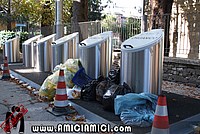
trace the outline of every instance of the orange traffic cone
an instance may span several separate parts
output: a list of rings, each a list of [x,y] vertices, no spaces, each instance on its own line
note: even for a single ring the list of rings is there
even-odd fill
[[[64,77],[64,70],[62,69],[60,69],[58,81],[57,86],[55,98],[54,102],[54,106],[51,110],[51,108],[46,110],[53,114],[57,116],[69,114],[76,112],[75,110],[71,109],[70,109],[68,101],[68,98],[66,90],[66,85]]]
[[[64,76],[64,70],[60,69],[58,82],[57,85],[56,93],[55,97],[54,106],[58,108],[62,108],[68,106],[68,102],[67,101],[68,99],[66,90],[66,86]]]
[[[12,77],[10,77],[9,65],[8,67],[7,57],[5,57],[4,61],[3,74],[1,79],[4,80],[8,80]]]
[[[166,96],[162,95],[161,94],[158,98],[158,100],[155,113],[154,115],[154,119],[152,127],[151,134],[169,134],[169,125],[168,116],[167,107]]]

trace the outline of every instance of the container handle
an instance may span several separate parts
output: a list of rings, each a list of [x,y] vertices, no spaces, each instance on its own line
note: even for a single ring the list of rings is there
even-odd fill
[[[128,48],[133,48],[133,46],[131,45],[123,45],[124,48],[130,47]]]
[[[33,44],[33,46],[37,46],[37,41],[34,41]]]
[[[86,46],[86,44],[84,43],[79,43],[82,47],[83,45]]]

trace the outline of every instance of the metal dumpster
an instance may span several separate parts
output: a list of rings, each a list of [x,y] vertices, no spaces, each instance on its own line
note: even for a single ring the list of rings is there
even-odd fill
[[[147,92],[147,93],[160,94],[161,90],[162,80],[163,56],[163,40],[164,38],[162,29],[158,29],[154,30],[150,30],[152,31],[142,33],[130,38],[122,43],[121,48],[121,63],[120,78],[120,82],[122,85],[124,81],[125,82],[134,89],[136,93]]]
[[[92,36],[86,39],[79,44],[80,54],[80,60],[83,65],[83,66],[85,69],[87,74],[92,78],[98,78],[99,75],[108,76],[108,73],[110,69],[112,61],[112,33],[110,30],[109,32],[105,32],[97,35]]]
[[[52,42],[52,70],[53,72],[54,67],[59,64],[62,63],[64,63],[67,59],[71,58],[76,59],[74,58],[79,58],[79,53],[78,49],[79,41],[79,34],[80,33],[76,32],[58,39],[54,42]]]
[[[56,34],[52,34],[52,35],[47,36],[43,38],[36,42],[36,44],[34,45],[36,52],[36,62],[35,67],[37,71],[46,72],[52,71],[51,70],[51,60],[52,56],[51,51],[51,45],[52,43],[55,39]]]
[[[20,55],[19,46],[19,42],[20,40],[18,36],[12,39],[9,39],[8,42],[7,40],[3,46],[3,55],[4,57],[7,56],[7,59],[8,63],[17,62],[21,61],[20,60]]]
[[[34,50],[34,43],[42,38],[42,35],[38,35],[36,36],[35,36],[25,41],[22,45],[23,61],[23,65],[26,67],[33,67],[35,66],[35,62],[36,58],[35,60],[36,54],[35,56],[36,50]]]

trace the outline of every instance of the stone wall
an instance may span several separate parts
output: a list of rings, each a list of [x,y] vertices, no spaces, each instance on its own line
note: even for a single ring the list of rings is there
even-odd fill
[[[166,57],[164,58],[163,71],[163,80],[165,80],[177,82],[184,83],[192,86],[196,86],[200,87],[200,60],[195,60],[179,58]]]

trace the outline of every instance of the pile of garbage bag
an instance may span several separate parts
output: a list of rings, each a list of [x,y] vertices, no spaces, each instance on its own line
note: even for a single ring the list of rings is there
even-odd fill
[[[65,81],[67,87],[66,88],[69,98],[69,99],[73,99],[80,98],[80,96],[81,88],[77,87],[72,81],[72,79],[77,71],[82,67],[81,62],[77,59],[69,59],[63,64],[58,65],[54,68],[53,73],[53,74],[47,77],[40,88],[39,93],[40,97],[41,96],[47,97],[48,100],[53,100],[53,98],[55,97],[57,82],[58,84],[59,71],[61,67],[64,71],[64,75]]]
[[[115,114],[120,116],[121,121],[126,125],[132,125],[142,127],[148,127],[152,125],[154,114],[156,107],[158,97],[156,95],[148,93],[142,93],[138,94],[134,93],[130,93],[123,95],[119,95],[115,98],[114,102],[114,106]]]

